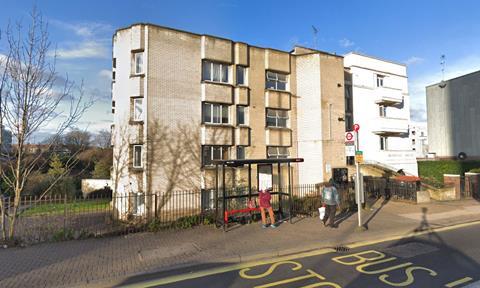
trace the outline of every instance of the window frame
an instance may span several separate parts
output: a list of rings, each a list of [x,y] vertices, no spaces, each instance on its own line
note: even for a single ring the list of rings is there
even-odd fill
[[[239,65],[237,65],[236,68],[236,85],[241,86],[247,86],[247,66]],[[239,68],[243,69],[243,82],[241,83],[239,83]]]
[[[140,122],[144,121],[144,114],[145,108],[143,104],[144,102],[144,97],[132,97],[132,121],[136,122]],[[137,115],[137,107],[141,107],[141,114],[139,115]],[[142,101],[141,102],[140,106],[136,106],[138,101]]]
[[[203,60],[202,63],[202,81],[214,82],[215,83],[230,84],[230,64],[208,60]],[[215,75],[215,65],[219,65],[219,79],[217,80],[214,79]],[[207,78],[205,66],[203,65],[207,65],[208,63],[210,67],[208,71],[209,77]],[[226,81],[224,81],[224,73],[226,70]]]
[[[242,160],[246,159],[246,146],[242,145],[238,145],[236,148],[236,159],[238,160]],[[239,154],[239,149],[243,151],[242,152],[243,157],[240,158],[239,156],[240,152]]]
[[[289,110],[280,109],[266,108],[265,121],[266,119],[266,127],[281,128],[289,128],[289,124],[290,119]],[[279,119],[285,119],[285,126],[279,125]],[[270,125],[268,120],[269,118],[271,119],[275,119],[275,125]],[[275,117],[269,116],[269,111],[275,111]],[[286,113],[286,117],[281,117],[279,114],[279,112]]]
[[[214,166],[213,165],[212,161],[219,160],[227,160],[231,159],[231,146],[225,145],[202,145],[201,149],[201,161],[202,167]],[[220,158],[218,159],[214,157],[215,153],[214,149],[219,149],[220,154]],[[208,162],[206,161],[205,152],[209,149],[210,156]],[[225,153],[227,155],[225,159],[224,157]]]
[[[242,105],[237,105],[236,108],[236,121],[237,126],[248,126],[248,106]],[[240,115],[239,110],[243,110],[243,123],[240,123],[239,119],[240,117]]]
[[[386,118],[387,116],[387,107],[384,105],[379,105],[379,116],[383,118]]]
[[[202,123],[204,124],[221,125],[228,125],[231,123],[230,120],[230,105],[218,103],[204,102],[202,102]],[[206,121],[206,107],[210,107],[209,109],[210,117],[209,121]],[[228,110],[226,110],[227,122],[223,122],[224,118],[225,108]],[[218,118],[220,122],[215,122],[214,119],[215,119]],[[216,111],[217,113],[214,112]],[[218,115],[213,115],[216,114]]]
[[[290,155],[289,147],[287,146],[267,146],[266,152],[268,160],[269,159],[285,159],[289,157]],[[271,154],[269,153],[269,149],[276,149],[277,153],[275,154]],[[285,149],[286,153],[287,154],[282,154],[280,153],[280,149]]]
[[[132,144],[132,149],[133,153],[132,158],[132,167],[136,169],[140,169],[143,168],[143,160],[142,156],[143,152],[143,145],[141,144],[134,144],[133,146]],[[137,154],[137,153],[136,149],[139,148],[140,150],[139,158],[137,158],[136,158]],[[139,160],[140,165],[136,165],[137,163],[137,159]]]
[[[289,74],[278,72],[267,70],[266,69],[265,76],[265,88],[280,91],[288,91],[289,87],[288,85],[289,81]],[[279,88],[279,83],[284,83],[285,85],[285,89],[283,89]],[[269,82],[273,82],[275,84],[274,87],[269,87]],[[285,76],[285,80],[280,80],[279,75]],[[275,76],[276,77],[271,77],[271,76]],[[270,78],[269,76],[270,73]]]
[[[144,74],[144,51],[135,51],[137,52],[133,52],[133,58],[134,62],[133,69],[133,74],[136,75],[140,75]],[[141,56],[141,60],[140,71],[137,70],[138,66],[137,64],[138,62],[137,54],[139,56]]]
[[[388,151],[388,137],[384,136],[381,136],[379,137],[380,141],[380,150],[383,151]]]
[[[384,83],[385,77],[384,75],[376,74],[376,87],[384,87]]]

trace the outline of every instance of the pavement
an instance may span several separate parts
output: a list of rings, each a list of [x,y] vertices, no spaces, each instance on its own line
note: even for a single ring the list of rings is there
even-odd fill
[[[338,218],[339,227],[335,229],[325,228],[317,217],[295,218],[293,224],[283,223],[276,229],[262,229],[259,223],[234,226],[227,233],[208,225],[184,230],[170,230],[153,233],[140,233],[117,237],[40,244],[22,248],[0,249],[0,287],[109,287],[122,284],[141,275],[156,273],[189,267],[209,267],[242,263],[325,248],[341,251],[343,247],[354,248],[356,243],[394,239],[400,239],[416,231],[446,227],[457,224],[480,221],[480,204],[475,200],[465,200],[414,205],[406,203],[389,201],[385,203],[380,200],[370,209],[363,211],[364,221],[369,230],[361,231],[357,229],[357,214],[353,214]]]

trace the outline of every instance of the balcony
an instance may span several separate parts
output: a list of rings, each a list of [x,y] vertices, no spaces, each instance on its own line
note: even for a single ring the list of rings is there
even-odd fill
[[[409,130],[408,121],[407,119],[396,118],[380,117],[375,118],[375,123],[373,127],[372,132],[378,135],[391,136],[399,135],[408,133]]]
[[[290,129],[284,128],[277,128],[267,127],[266,132],[266,145],[269,146],[291,146],[292,144],[292,133]]]
[[[222,103],[231,104],[233,103],[233,88],[230,84],[225,84],[209,82],[203,82],[201,85],[201,91],[202,101],[218,103]]]
[[[267,89],[265,92],[265,105],[267,108],[284,109],[291,109],[291,96],[290,92],[285,91],[269,90]]]
[[[229,145],[229,146],[233,145],[234,137],[234,128],[230,125],[212,125],[206,124],[208,125],[202,125],[201,132],[201,144],[204,145]]]
[[[375,104],[388,105],[393,105],[400,104],[403,102],[403,98],[402,91],[399,89],[390,88],[384,87],[380,87],[375,90],[376,98]]]

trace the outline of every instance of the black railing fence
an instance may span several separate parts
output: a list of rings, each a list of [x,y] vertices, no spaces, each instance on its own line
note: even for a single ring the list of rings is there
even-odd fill
[[[227,189],[223,198],[223,191],[219,190],[216,196],[216,189],[204,190],[178,191],[166,193],[118,195],[87,198],[72,198],[64,196],[41,197],[25,196],[20,199],[14,227],[14,238],[23,242],[31,243],[124,234],[141,231],[154,231],[162,229],[170,229],[187,228],[202,224],[212,224],[223,218],[223,206],[228,210],[247,208],[249,199],[256,202],[258,195],[256,187],[246,188]],[[289,187],[273,187],[272,196],[272,205],[275,211],[285,217],[289,217],[288,212],[292,212],[293,216],[315,216],[322,204],[322,190],[325,184],[312,184],[310,185],[296,185]],[[365,191],[369,197],[384,197],[412,201],[416,200],[416,189],[413,185],[365,177]],[[0,228],[8,236],[14,213],[14,198],[0,197],[1,205],[5,209],[0,209]],[[356,210],[353,182],[340,185],[336,185],[339,192],[341,210]],[[246,215],[232,215],[232,223]]]

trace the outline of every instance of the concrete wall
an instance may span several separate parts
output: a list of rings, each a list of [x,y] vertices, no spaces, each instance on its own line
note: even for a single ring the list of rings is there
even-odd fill
[[[470,159],[480,157],[480,129],[478,129],[478,123],[480,123],[480,71],[446,81],[442,85],[436,84],[426,87],[427,104],[429,153],[435,153],[437,157],[455,157],[461,152],[465,152]]]
[[[410,103],[406,70],[405,66],[400,64],[354,53],[345,55],[344,64],[349,70],[352,76],[353,108],[354,123],[360,124],[359,136],[360,148],[363,152],[365,162],[378,162],[390,166],[395,170],[403,169],[407,172],[414,175],[418,175],[415,153],[412,149],[409,137]],[[401,103],[383,103],[386,107],[386,117],[380,117],[378,101],[380,97],[397,99],[401,99]],[[388,150],[383,152],[380,148],[380,136],[387,136]],[[376,87],[376,74],[384,76],[384,87]]]

